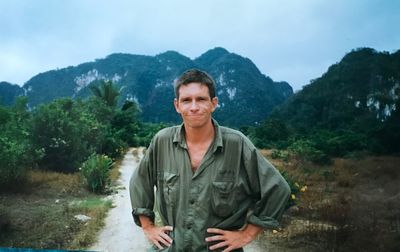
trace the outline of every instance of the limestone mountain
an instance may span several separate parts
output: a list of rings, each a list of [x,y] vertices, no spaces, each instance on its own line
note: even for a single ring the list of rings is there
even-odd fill
[[[15,84],[12,84],[8,82],[0,82],[0,104],[9,105],[13,104],[15,97],[19,96],[24,94],[24,89],[19,86]]]
[[[322,129],[334,131],[343,131],[350,130],[354,132],[361,133],[371,139],[377,140],[391,150],[400,150],[400,50],[394,53],[378,52],[370,48],[360,48],[346,54],[340,62],[331,66],[326,73],[312,82],[290,98],[272,113],[272,117],[281,119],[300,132],[311,133],[315,130]],[[369,144],[374,144],[372,140]]]
[[[23,85],[31,107],[48,102],[60,97],[84,98],[90,95],[89,85],[97,85],[100,80],[111,80],[121,88],[120,102],[127,99],[136,101],[142,112],[142,120],[152,122],[179,122],[179,117],[174,110],[173,103],[174,94],[173,89],[173,82],[182,72],[190,68],[198,68],[208,71],[216,81],[220,105],[216,112],[215,116],[221,124],[233,126],[250,125],[264,120],[275,106],[285,101],[294,92],[287,82],[275,82],[260,72],[251,60],[230,52],[222,48],[213,48],[194,60],[174,51],[168,51],[155,56],[148,56],[118,53],[109,55],[105,58],[61,69],[41,73],[35,76]]]

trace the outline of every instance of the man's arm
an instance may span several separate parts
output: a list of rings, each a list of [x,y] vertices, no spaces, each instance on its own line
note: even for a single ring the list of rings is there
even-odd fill
[[[169,226],[161,227],[156,227],[154,224],[155,215],[153,210],[154,208],[154,187],[157,181],[153,153],[154,145],[154,141],[152,141],[145,155],[138,166],[133,173],[130,182],[130,192],[132,209],[133,209],[132,213],[135,223],[143,229],[145,235],[151,243],[161,249],[165,246],[169,246],[172,244],[172,240],[167,233],[173,229]]]
[[[155,171],[154,156],[153,158],[154,141],[152,140],[144,156],[141,160],[140,163],[133,173],[130,180],[129,187],[132,210],[132,215],[135,223],[139,226],[141,225],[139,218],[140,215],[148,216],[153,222],[155,217],[154,208],[154,186],[156,185],[157,177],[157,172]]]
[[[245,158],[244,163],[247,174],[251,182],[250,187],[253,194],[259,200],[255,203],[254,210],[247,220],[247,224],[243,229],[236,231],[230,231],[213,228],[209,228],[207,232],[217,234],[213,236],[206,238],[206,242],[213,241],[220,241],[209,248],[212,250],[219,248],[224,248],[223,252],[227,252],[245,246],[255,239],[260,232],[264,229],[276,228],[278,225],[290,195],[290,188],[285,180],[280,174],[257,150],[249,141],[250,148],[245,148],[244,154]]]
[[[208,234],[209,233],[217,234],[206,238],[206,242],[219,241],[220,242],[208,248],[212,250],[225,247],[224,248],[223,252],[227,252],[231,251],[235,249],[241,248],[253,241],[264,228],[257,226],[253,224],[247,224],[243,229],[235,231],[228,231],[220,229],[215,228],[211,228],[207,229]]]
[[[168,226],[158,227],[154,225],[154,224],[149,217],[143,215],[139,215],[139,221],[140,219],[141,226],[145,235],[150,242],[155,245],[160,249],[161,249],[165,248],[163,246],[169,247],[172,243],[173,241],[169,235],[167,234],[168,232],[173,230],[173,226]]]

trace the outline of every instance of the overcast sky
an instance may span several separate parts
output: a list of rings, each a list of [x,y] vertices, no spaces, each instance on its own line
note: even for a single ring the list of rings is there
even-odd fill
[[[58,68],[77,65],[81,63],[103,58],[112,53],[120,52],[153,56],[168,50],[174,50],[193,59],[210,49],[220,46],[232,52],[248,58],[254,62],[262,73],[277,81],[288,81],[296,91],[311,80],[321,76],[329,66],[339,61],[347,52],[360,47],[371,47],[379,51],[393,52],[400,49],[400,1],[396,0],[264,0],[203,0],[199,1],[179,0],[128,0],[124,1],[76,0],[0,0],[0,80],[22,85],[36,74]]]

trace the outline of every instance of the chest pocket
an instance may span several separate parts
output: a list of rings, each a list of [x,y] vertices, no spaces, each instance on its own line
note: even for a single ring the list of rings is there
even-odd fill
[[[235,189],[234,182],[213,182],[212,185],[212,198],[211,203],[214,213],[221,217],[226,217],[230,215],[235,211],[237,207],[237,203],[235,197]]]
[[[177,205],[177,201],[178,197],[177,196],[179,188],[179,174],[167,172],[164,172],[163,181],[163,191],[166,204],[171,207]]]

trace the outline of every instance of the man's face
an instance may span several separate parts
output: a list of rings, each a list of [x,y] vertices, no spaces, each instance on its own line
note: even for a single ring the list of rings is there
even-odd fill
[[[178,90],[179,94],[179,98],[174,100],[175,109],[182,117],[184,124],[189,127],[196,128],[200,128],[210,122],[212,113],[218,105],[218,100],[215,96],[212,100],[210,97],[208,87],[199,83],[191,83],[186,85],[182,85]]]

